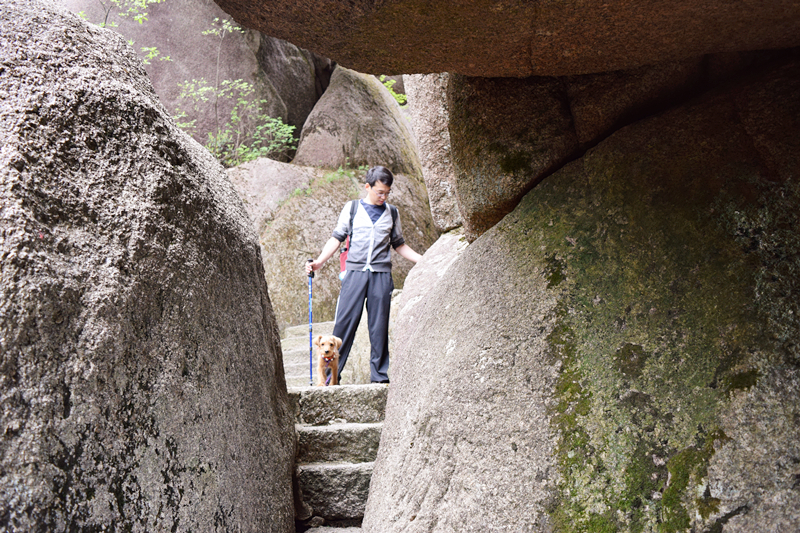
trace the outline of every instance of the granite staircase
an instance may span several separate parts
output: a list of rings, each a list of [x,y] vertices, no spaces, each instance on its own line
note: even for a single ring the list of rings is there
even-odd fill
[[[297,438],[295,480],[295,502],[298,531],[321,532],[336,528],[351,528],[360,526],[366,504],[373,465],[376,458],[385,411],[388,385],[382,384],[308,387],[308,325],[287,329],[282,344],[284,352],[284,363],[290,402],[294,413]],[[325,334],[332,329],[332,323],[314,325],[314,334]],[[299,356],[300,350],[298,336],[304,339],[304,354]],[[336,529],[343,532],[349,529]]]

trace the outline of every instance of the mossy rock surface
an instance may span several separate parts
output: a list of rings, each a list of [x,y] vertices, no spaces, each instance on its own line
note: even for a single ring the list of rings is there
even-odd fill
[[[800,526],[800,496],[796,488],[800,451],[799,352],[800,324],[800,240],[797,233],[800,198],[797,118],[800,114],[800,66],[777,66],[744,84],[623,129],[537,186],[511,214],[469,246],[415,310],[414,318],[395,325],[397,354],[385,425],[365,520],[366,530],[403,531],[413,520],[418,531],[628,531],[633,532],[795,530]]]

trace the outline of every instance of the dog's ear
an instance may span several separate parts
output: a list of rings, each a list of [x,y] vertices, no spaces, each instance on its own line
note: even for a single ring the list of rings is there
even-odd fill
[[[337,351],[341,346],[343,342],[342,339],[339,338],[334,336],[333,339],[335,340],[336,346]]]
[[[320,342],[322,338],[322,335],[319,335],[314,339],[313,344],[318,347],[320,346]]]

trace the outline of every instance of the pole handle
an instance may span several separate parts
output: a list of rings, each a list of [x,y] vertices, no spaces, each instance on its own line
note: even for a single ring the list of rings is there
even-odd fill
[[[312,270],[308,275],[309,278],[314,278],[315,276],[315,272]],[[313,259],[308,259],[307,262],[309,263],[313,262]]]

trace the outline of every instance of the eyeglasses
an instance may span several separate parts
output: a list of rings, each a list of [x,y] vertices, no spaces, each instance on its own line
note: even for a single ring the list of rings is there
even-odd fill
[[[391,191],[385,191],[387,192],[379,191],[375,190],[374,188],[370,187],[371,190],[377,197],[385,199],[386,198],[391,194]]]

